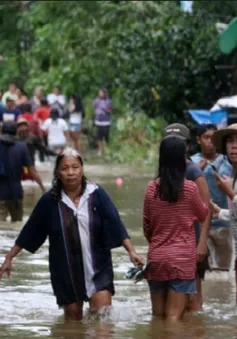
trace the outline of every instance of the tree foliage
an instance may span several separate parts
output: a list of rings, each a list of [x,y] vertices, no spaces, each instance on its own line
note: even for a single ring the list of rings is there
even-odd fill
[[[107,86],[114,97],[119,96],[122,103],[128,103],[135,112],[143,111],[151,117],[165,117],[166,121],[185,120],[187,108],[209,108],[218,97],[230,94],[231,82],[231,71],[215,69],[218,64],[231,64],[233,56],[222,56],[218,49],[218,33],[215,26],[216,22],[228,23],[237,13],[235,1],[194,1],[193,14],[183,12],[176,1],[1,1],[0,10],[1,54],[6,58],[0,65],[1,75],[0,86],[6,86],[9,79],[16,77],[31,91],[35,86],[42,85],[48,90],[55,84],[60,84],[68,94],[76,91],[85,97],[94,95],[98,87]]]

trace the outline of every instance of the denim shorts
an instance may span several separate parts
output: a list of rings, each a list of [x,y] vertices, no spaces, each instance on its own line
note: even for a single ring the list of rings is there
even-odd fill
[[[71,123],[70,126],[70,131],[73,132],[80,132],[81,130],[81,124],[77,123],[79,124],[75,123]]]
[[[177,293],[188,294],[196,294],[196,280],[186,280],[174,279],[176,280],[160,281],[148,281],[149,288],[152,293],[158,292],[160,291],[172,289],[173,290]]]

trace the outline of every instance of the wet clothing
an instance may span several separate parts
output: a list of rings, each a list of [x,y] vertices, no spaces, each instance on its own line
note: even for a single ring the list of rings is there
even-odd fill
[[[0,201],[0,221],[1,221],[5,222],[9,214],[11,218],[11,222],[13,222],[22,221],[23,217],[23,201],[21,200],[14,201],[10,200],[11,201]]]
[[[211,222],[211,228],[209,233],[208,242],[208,246],[210,254],[209,259],[209,264],[211,269],[220,269],[227,270],[230,268],[232,256],[232,235],[230,227],[231,226],[229,221],[226,221],[215,218],[213,218]],[[208,164],[204,168],[203,172],[209,187],[211,198],[219,207],[224,208],[228,207],[227,197],[219,188],[217,184],[214,176],[212,167]],[[220,154],[215,160],[210,163],[215,166],[220,176],[231,176],[232,171],[232,167],[228,160],[226,156]],[[197,163],[204,159],[201,153],[198,153],[191,157],[191,160]]]
[[[30,167],[32,164],[28,151],[26,147],[23,143],[16,142],[12,136],[2,135],[0,138],[0,169],[0,220],[5,221],[8,214],[10,214],[12,222],[21,221],[23,216],[23,206],[22,202],[23,196],[23,190],[21,184],[21,175],[23,167]]]
[[[234,240],[234,246],[235,256],[237,256],[237,181],[235,181],[233,189],[236,194],[231,202],[229,199],[229,209],[221,209],[221,210],[219,214],[219,219],[224,220],[230,221],[231,223],[231,227]]]
[[[102,290],[107,290],[114,294],[113,273],[111,249],[121,246],[123,241],[128,238],[128,234],[121,220],[116,208],[103,188],[92,183],[87,183],[86,189],[80,200],[78,207],[75,207],[65,193],[62,192],[62,197],[59,202],[54,198],[51,191],[43,195],[36,206],[16,241],[17,245],[33,253],[37,251],[45,241],[48,236],[49,240],[49,265],[53,289],[59,306],[66,305],[77,302],[86,301],[95,293]]]
[[[216,180],[213,174],[213,168],[208,164],[204,167],[203,173],[208,184],[209,189],[211,197],[214,203],[215,203],[221,208],[226,209],[228,208],[228,204],[226,195],[220,190],[216,182]],[[226,156],[220,154],[215,160],[210,163],[215,166],[220,176],[231,176],[232,171],[232,167],[228,160]],[[214,231],[214,229],[219,227],[223,228],[224,227],[230,227],[230,223],[227,221],[223,221],[213,218],[211,223],[211,227]],[[197,163],[204,159],[201,153],[198,153],[191,157],[193,162]]]
[[[204,175],[202,171],[198,165],[191,161],[190,160],[187,164],[186,175],[187,180],[190,180],[194,182],[199,178],[202,177],[204,177]],[[206,257],[203,262],[197,263],[197,275],[202,279],[206,278],[205,277],[205,272],[210,268],[208,262],[208,257]],[[199,223],[195,223],[196,243],[197,244],[198,244],[201,232],[201,226]]]
[[[2,143],[7,147],[7,151],[4,158],[1,156],[0,162],[2,162],[6,168],[6,175],[0,175],[0,201],[22,200],[23,196],[23,190],[21,184],[21,176],[23,167],[29,167],[33,165],[32,161],[29,154],[28,150],[25,144],[21,142],[16,142],[13,137],[4,135],[0,136],[0,143]]]
[[[173,279],[175,280],[161,281],[148,281],[148,285],[151,293],[155,293],[166,290],[174,290],[176,293],[189,294],[191,295],[196,293],[196,281],[195,279],[191,280],[187,280]]]
[[[149,243],[148,258],[148,264],[146,272],[146,276],[147,280],[164,281],[177,279],[186,280],[191,280],[196,278],[196,247],[195,224],[196,220],[204,221],[207,216],[208,210],[199,195],[198,189],[195,183],[185,180],[183,192],[180,196],[177,202],[170,203],[166,201],[162,201],[159,197],[159,184],[154,180],[149,183],[145,197],[143,219],[143,224],[144,234]]]

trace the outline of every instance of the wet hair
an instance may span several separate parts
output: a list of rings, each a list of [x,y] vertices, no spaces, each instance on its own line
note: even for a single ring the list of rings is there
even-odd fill
[[[52,120],[56,120],[60,117],[59,112],[59,110],[55,108],[53,108],[52,110],[51,108],[50,114],[50,118],[51,116]]]
[[[17,132],[17,124],[15,122],[11,121],[7,122],[4,122],[2,126],[2,132],[3,136],[5,134],[6,136],[6,134],[10,135],[15,136]]]
[[[176,202],[183,191],[184,182],[186,174],[186,143],[184,139],[177,135],[171,135],[164,138],[160,145],[159,164],[158,173],[156,179],[159,179],[159,184],[157,184],[157,194],[161,200],[171,202]]]
[[[72,149],[65,149],[62,153],[57,156],[55,165],[54,170],[54,174],[52,184],[52,188],[51,192],[54,199],[58,201],[61,200],[62,195],[63,185],[59,178],[58,177],[58,172],[61,161],[66,157],[70,156],[70,155],[78,159],[79,163],[83,166],[83,160],[79,153],[76,151]],[[83,174],[82,178],[81,187],[81,191],[80,195],[82,196],[86,190],[87,180],[86,176]]]
[[[197,125],[196,132],[196,136],[200,137],[208,131],[211,130],[217,131],[217,129],[216,125],[212,124],[202,124],[198,126]]]

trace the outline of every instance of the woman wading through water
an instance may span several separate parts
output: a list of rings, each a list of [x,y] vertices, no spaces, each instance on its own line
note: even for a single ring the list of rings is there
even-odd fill
[[[122,246],[127,250],[131,261],[135,264],[142,264],[143,260],[137,255],[132,245],[127,232],[114,205],[103,188],[86,180],[83,169],[83,161],[79,153],[74,150],[67,149],[57,157],[54,173],[53,188],[42,196],[19,235],[14,246],[6,256],[5,260],[0,269],[0,279],[4,273],[10,275],[12,268],[12,259],[24,249],[32,253],[36,252],[43,244],[48,236],[49,240],[49,265],[52,285],[58,306],[64,308],[65,320],[81,320],[83,313],[83,301],[89,301],[91,311],[96,311],[111,304],[114,293],[113,272],[112,264],[111,249]]]
[[[145,197],[144,203],[143,224],[144,234],[149,244],[147,263],[145,274],[150,290],[153,316],[164,316],[169,320],[179,320],[184,313],[188,303],[188,296],[196,293],[196,265],[197,257],[196,246],[195,221],[203,222],[206,218],[208,213],[208,209],[202,200],[195,183],[185,179],[187,163],[186,160],[186,144],[182,137],[175,135],[171,135],[164,138],[160,146],[159,166],[158,171],[157,178],[149,183]]]

